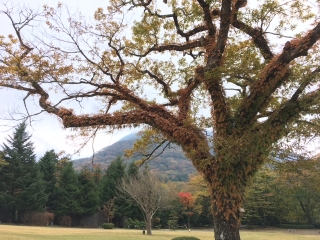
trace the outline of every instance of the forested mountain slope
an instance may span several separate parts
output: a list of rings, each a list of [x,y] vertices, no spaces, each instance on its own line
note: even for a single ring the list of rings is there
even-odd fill
[[[159,172],[164,178],[168,180],[181,181],[186,181],[191,173],[195,173],[195,169],[192,164],[190,160],[185,157],[180,147],[176,145],[171,144],[170,148],[166,148],[163,153],[148,163],[149,167]],[[138,159],[138,157],[129,159],[124,157],[125,151],[131,149],[133,145],[138,138],[137,134],[130,134],[115,143],[102,149],[95,154],[93,159],[93,163],[101,166],[104,171],[109,165],[112,160],[121,155],[128,163],[134,160]],[[74,167],[79,170],[82,167],[90,165],[92,160],[92,157],[88,158],[85,158],[74,160]],[[156,155],[162,151],[162,148],[154,154]]]

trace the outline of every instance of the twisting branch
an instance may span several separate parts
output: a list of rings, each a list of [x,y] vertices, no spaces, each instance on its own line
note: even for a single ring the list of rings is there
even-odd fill
[[[299,39],[295,39],[291,41],[286,43],[281,54],[276,58],[271,61],[262,71],[260,77],[256,82],[252,88],[249,96],[244,99],[236,115],[237,117],[237,121],[236,125],[239,126],[241,125],[241,129],[243,130],[251,125],[255,118],[257,114],[265,104],[277,88],[282,85],[289,73],[288,68],[291,61],[301,56],[305,56],[308,54],[308,50],[313,46],[320,37],[320,23],[318,23],[308,34],[303,37]]]
[[[190,79],[189,79],[187,87],[178,91],[179,96],[178,105],[179,109],[178,116],[179,120],[182,122],[186,120],[191,110],[191,95],[195,89],[199,86],[201,82],[199,78],[192,78]]]
[[[146,57],[149,53],[154,52],[174,51],[182,52],[188,50],[195,49],[193,48],[201,47],[205,46],[206,42],[207,41],[203,41],[200,39],[197,40],[188,42],[184,44],[172,44],[157,46],[155,45],[147,50],[146,52],[142,54],[130,53],[131,55],[139,57]]]
[[[268,117],[269,117],[267,121],[263,124],[258,127],[261,130],[266,132],[265,138],[279,138],[283,135],[283,131],[286,131],[286,128],[283,128],[284,125],[289,124],[293,121],[293,119],[297,118],[300,113],[307,110],[311,107],[319,104],[320,94],[319,89],[317,89],[304,95],[302,95],[304,91],[313,80],[320,71],[320,66],[307,76],[305,78],[300,85],[292,95],[290,99],[282,104],[278,111],[274,111],[269,113]]]
[[[152,78],[156,80],[156,82],[157,82],[162,86],[163,90],[163,92],[167,95],[171,92],[170,85],[169,87],[167,83],[163,81],[163,79],[149,71],[150,70],[142,70],[138,69],[135,65],[135,67],[137,70],[139,72],[143,74],[147,74]]]
[[[201,0],[197,0],[199,4],[203,10],[204,14],[204,17],[205,25],[208,30],[208,35],[210,38],[214,38],[216,33],[216,27],[213,23],[212,21],[212,17],[210,11],[210,7],[208,3],[205,2],[207,1]]]
[[[7,16],[10,21],[17,36],[20,44],[24,49],[26,49],[20,57],[20,61],[28,55],[33,49],[25,43],[21,35],[21,30],[25,27],[30,24],[30,22],[34,20],[37,17],[41,15],[42,14],[34,14],[31,12],[26,16],[24,20],[18,23],[15,22],[12,17],[10,13],[8,8],[7,7],[7,11],[0,11],[3,13]]]
[[[231,3],[233,2],[230,0],[226,0],[222,1],[221,11],[220,18],[220,27],[217,39],[215,38],[216,29],[212,21],[212,15],[210,11],[209,5],[203,0],[198,0],[199,3],[203,10],[204,14],[204,20],[209,29],[208,34],[209,44],[206,45],[206,49],[207,61],[205,68],[201,71],[199,73],[202,79],[205,83],[211,99],[213,107],[213,117],[215,120],[215,126],[217,130],[217,135],[224,135],[228,132],[225,130],[229,129],[230,119],[230,110],[226,103],[225,94],[223,89],[221,76],[218,74],[213,75],[213,70],[221,66],[222,62],[221,62],[225,47],[228,36],[232,14]],[[207,73],[210,77],[206,76]]]
[[[162,154],[163,154],[166,148],[169,147],[171,142],[166,140],[163,140],[163,141],[153,148],[152,151],[147,154],[143,154],[143,156],[144,158],[139,161],[139,165],[141,166],[145,163],[154,159],[158,157]],[[165,144],[166,142],[166,144],[158,154],[154,155],[156,151],[160,149],[160,147],[164,145]]]
[[[267,40],[264,36],[265,32],[263,33],[260,29],[254,28],[247,24],[239,20],[238,19],[238,13],[239,7],[236,6],[243,6],[247,1],[240,0],[236,2],[235,10],[233,13],[232,20],[231,22],[232,26],[242,31],[248,35],[252,38],[254,43],[260,50],[265,60],[269,60],[273,58],[274,56],[270,48]],[[221,15],[221,11],[219,9],[215,9],[212,11],[212,15],[216,16],[220,16]]]
[[[232,0],[224,0],[222,2],[220,18],[220,26],[216,45],[213,51],[212,55],[214,59],[211,60],[210,57],[209,57],[207,66],[213,64],[212,66],[214,66],[218,65],[217,63],[221,64],[220,63],[225,48],[230,26],[232,15]]]
[[[26,102],[27,98],[32,94],[29,92],[27,94],[23,99],[25,109],[27,113],[28,117],[30,117],[30,115]]]
[[[145,7],[145,8],[148,12],[150,15],[155,16],[159,18],[165,19],[168,18],[172,18],[174,22],[175,27],[178,34],[182,37],[186,38],[186,41],[189,41],[190,37],[195,35],[201,32],[208,30],[207,26],[205,25],[197,26],[195,27],[191,30],[186,32],[182,31],[182,30],[179,23],[177,14],[175,13],[163,15],[156,12],[152,12],[148,7]],[[178,8],[177,11],[182,10],[180,11],[185,11],[182,9]]]
[[[269,60],[273,58],[275,56],[274,55],[271,50],[265,37],[264,37],[262,32],[258,29],[252,27],[248,25],[237,19],[237,15],[235,13],[234,15],[232,25],[236,28],[244,32],[250,36],[253,40],[254,44],[259,48],[265,60]]]

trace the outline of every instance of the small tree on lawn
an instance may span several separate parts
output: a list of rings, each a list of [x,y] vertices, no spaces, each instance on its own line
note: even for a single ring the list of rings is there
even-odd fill
[[[112,199],[111,199],[107,201],[103,204],[102,209],[101,211],[104,216],[106,222],[108,223],[112,222],[113,217],[114,219],[116,209],[115,204],[115,198],[114,198]]]
[[[190,192],[179,192],[178,195],[179,199],[185,210],[185,214],[187,215],[188,221],[188,227],[190,230],[190,217],[194,214],[193,210],[194,206],[194,198],[191,194]]]
[[[147,229],[147,234],[150,235],[152,234],[151,227],[152,229],[152,219],[154,215],[160,208],[164,208],[167,204],[169,199],[166,190],[162,184],[155,175],[148,171],[143,171],[145,172],[140,172],[135,176],[128,179],[123,179],[123,180],[119,189],[122,193],[130,197],[131,200],[137,203],[144,215],[145,220]]]

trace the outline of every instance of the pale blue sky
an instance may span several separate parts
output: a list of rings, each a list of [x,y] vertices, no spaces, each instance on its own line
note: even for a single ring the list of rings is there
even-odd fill
[[[42,114],[35,118],[32,127],[28,128],[29,132],[33,135],[32,139],[35,144],[35,150],[38,158],[42,156],[45,152],[45,151],[53,149],[57,152],[64,150],[68,154],[73,154],[80,146],[80,141],[73,141],[66,138],[72,131],[63,129],[62,125],[56,117],[48,114]],[[31,0],[27,1],[17,0],[13,0],[9,2],[14,5],[18,4],[22,5],[24,4],[30,8],[39,9],[46,4],[55,7],[60,1],[63,5],[67,5],[72,10],[78,10],[88,17],[92,17],[95,10],[99,7],[106,7],[108,2],[107,0],[80,0],[76,1],[72,0],[62,0],[58,1],[54,0]],[[3,117],[8,111],[8,109],[16,108],[23,110],[22,100],[25,95],[26,94],[16,91],[4,89],[0,89],[0,117]],[[104,147],[113,143],[135,130],[129,129],[112,133],[100,132],[95,139],[94,148],[97,151]],[[17,123],[13,121],[6,121],[0,120],[0,145],[4,142],[8,135],[12,133],[12,128],[3,125],[9,125],[13,126]],[[0,35],[6,35],[11,32],[10,23],[0,15],[0,20],[1,24]],[[80,154],[74,155],[72,158],[88,157],[92,155],[92,141],[88,145],[81,150]],[[4,6],[0,6],[1,11]],[[91,106],[92,109],[95,106]]]
[[[63,150],[72,155],[80,146],[80,141],[72,141],[66,138],[71,132],[68,130],[63,129],[62,125],[55,116],[50,116],[47,114],[43,114],[35,118],[32,127],[28,129],[33,135],[33,140],[35,144],[36,152],[39,158],[48,150],[53,149],[58,152]],[[79,10],[81,13],[89,18],[93,16],[95,10],[99,7],[106,7],[109,0],[93,0],[89,1],[85,0],[80,0],[76,1],[72,0],[59,0],[63,5],[67,5],[71,11]],[[3,112],[7,112],[7,110],[18,107],[22,111],[23,109],[22,100],[25,95],[20,92],[4,89],[0,89],[0,117],[3,116]],[[115,142],[130,133],[138,130],[132,130],[128,129],[120,132],[110,133],[103,132],[99,133],[95,141],[94,148],[97,151],[102,148]],[[27,1],[17,0],[11,0],[7,2],[10,3],[23,5],[24,4],[35,9],[40,8],[45,4],[55,7],[59,2],[55,0],[31,0]],[[14,125],[17,123],[10,121],[0,121],[0,144],[4,143],[4,140],[11,132],[9,127],[2,125]],[[1,24],[0,35],[6,35],[11,32],[10,23],[0,15],[0,22]],[[80,153],[80,155],[73,156],[73,159],[81,157],[87,157],[92,155],[92,143],[90,142]],[[92,110],[95,108],[94,102],[91,106],[85,106]],[[303,26],[299,26],[298,31],[304,30]],[[287,41],[287,39],[278,39],[278,43],[282,41]],[[303,25],[310,29],[309,23]],[[282,49],[282,43],[278,46]],[[158,0],[159,4],[163,1],[162,0]],[[4,7],[0,5],[0,10]]]

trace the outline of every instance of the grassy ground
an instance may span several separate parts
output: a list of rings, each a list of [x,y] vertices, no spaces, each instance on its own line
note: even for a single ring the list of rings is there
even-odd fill
[[[189,232],[185,230],[170,231],[162,230],[154,230],[152,236],[143,235],[141,230],[115,229],[97,229],[75,228],[45,227],[15,226],[9,225],[0,225],[0,240],[49,240],[53,239],[66,240],[135,240],[170,240],[175,237],[180,236],[195,236],[202,240],[213,240],[213,230],[193,230]],[[319,230],[298,230],[295,232],[287,232],[287,230],[281,229],[272,229],[268,230],[253,230],[251,231],[241,230],[241,240],[311,240],[316,239],[320,240]]]

